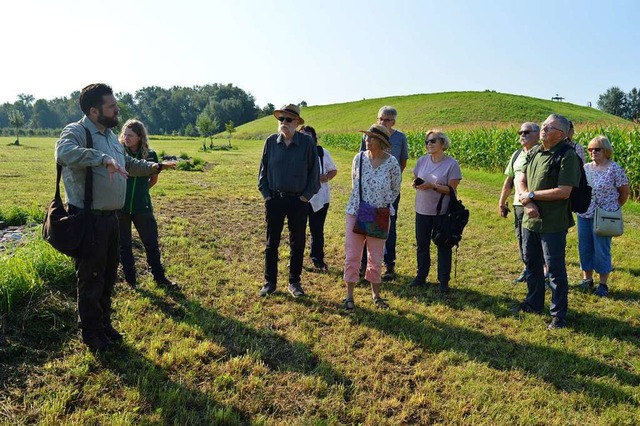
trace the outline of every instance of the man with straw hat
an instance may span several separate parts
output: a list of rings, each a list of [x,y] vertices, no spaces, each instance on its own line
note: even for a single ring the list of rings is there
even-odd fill
[[[267,232],[266,238],[264,284],[258,295],[262,297],[275,292],[277,286],[278,264],[278,251],[285,218],[287,219],[290,246],[289,283],[288,289],[293,297],[305,296],[300,282],[304,253],[308,207],[307,203],[320,188],[319,175],[319,165],[316,146],[312,138],[295,130],[304,123],[297,105],[289,104],[273,112],[275,117],[279,121],[278,132],[268,137],[265,142],[259,173],[258,188],[265,201]]]

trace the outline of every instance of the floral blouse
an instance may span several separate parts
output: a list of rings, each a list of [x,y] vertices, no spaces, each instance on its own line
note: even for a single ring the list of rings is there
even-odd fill
[[[366,150],[355,155],[352,164],[352,191],[349,198],[346,210],[346,214],[356,215],[359,205],[360,200],[359,191],[359,183],[360,159],[362,156],[362,196],[363,200],[375,207],[391,207],[390,215],[395,215],[395,211],[392,204],[400,193],[402,177],[399,164],[395,157],[389,155],[387,159],[376,168],[373,167],[371,161],[366,154]]]
[[[592,188],[592,201],[587,211],[583,214],[579,214],[580,217],[593,219],[596,205],[607,211],[614,211],[620,208],[618,201],[619,195],[618,188],[628,184],[628,179],[623,168],[613,161],[603,170],[596,170],[594,161],[584,165],[585,173],[589,184]]]

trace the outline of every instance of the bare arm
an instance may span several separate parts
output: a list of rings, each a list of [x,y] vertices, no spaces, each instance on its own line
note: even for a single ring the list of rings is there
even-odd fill
[[[618,187],[618,191],[619,195],[618,200],[619,205],[622,206],[625,204],[628,199],[629,195],[629,185],[624,185],[620,187]]]
[[[401,171],[402,173],[405,169],[407,164],[407,160],[405,159],[404,159],[400,161],[400,165]]]
[[[148,187],[151,188],[157,183],[159,174],[149,176]]]
[[[512,189],[514,186],[514,177],[507,176],[504,181],[500,196],[498,209],[499,214],[503,217],[507,217],[508,210],[507,199],[511,193]]]

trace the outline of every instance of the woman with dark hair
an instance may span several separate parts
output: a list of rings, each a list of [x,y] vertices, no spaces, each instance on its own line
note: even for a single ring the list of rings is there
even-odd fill
[[[309,200],[309,211],[308,220],[311,237],[310,248],[310,257],[316,269],[321,272],[329,271],[324,259],[324,226],[330,202],[330,191],[328,182],[336,176],[337,172],[337,168],[329,152],[318,144],[316,130],[312,127],[303,125],[299,132],[311,136],[316,143],[320,167],[320,180],[321,186],[319,191]]]
[[[164,268],[161,262],[161,256],[158,241],[158,228],[153,212],[149,189],[158,182],[158,174],[147,177],[128,177],[124,208],[118,212],[120,235],[120,261],[126,281],[132,288],[137,288],[137,281],[134,256],[133,258],[131,224],[134,224],[145,248],[147,262],[156,283],[169,289],[179,289],[178,285],[172,282],[166,277]],[[157,154],[149,147],[146,128],[143,123],[137,120],[130,119],[123,125],[119,138],[120,143],[125,147],[126,154],[137,159],[143,159],[158,163]]]

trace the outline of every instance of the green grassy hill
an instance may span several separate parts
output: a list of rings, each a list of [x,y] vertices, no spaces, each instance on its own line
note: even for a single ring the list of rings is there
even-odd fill
[[[311,106],[303,109],[302,114],[308,124],[314,127],[321,133],[349,133],[365,128],[375,121],[377,110],[384,105],[393,105],[399,112],[397,126],[404,131],[421,130],[433,127],[444,127],[447,131],[457,127],[474,128],[492,126],[502,127],[521,124],[526,121],[541,121],[553,112],[565,115],[575,122],[578,128],[590,125],[612,125],[625,126],[630,123],[622,119],[592,108],[517,95],[492,92],[447,92],[445,93],[425,94],[369,99],[353,102],[319,106]],[[271,117],[265,117],[238,127],[234,138],[242,139],[253,138],[263,138],[276,131],[276,121]]]

